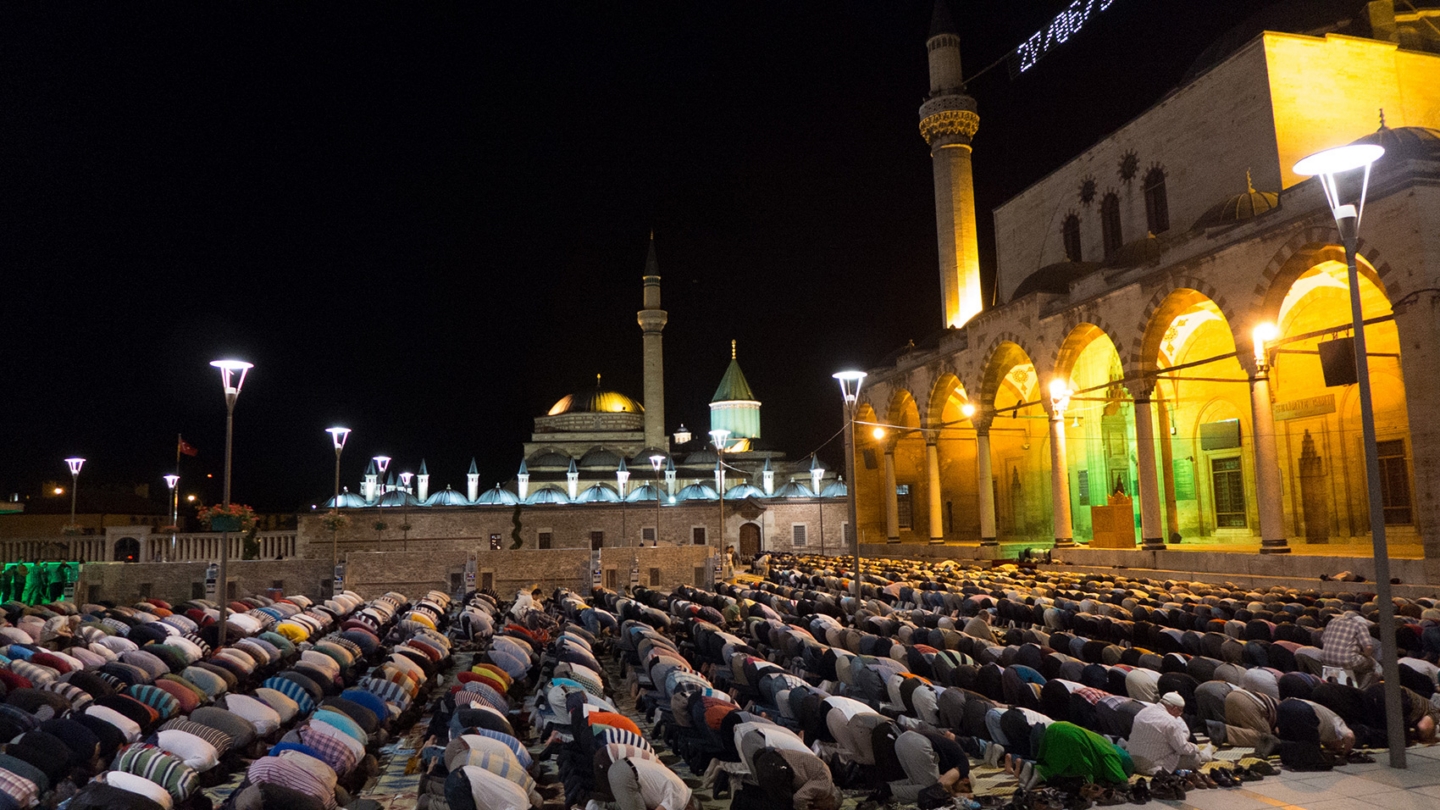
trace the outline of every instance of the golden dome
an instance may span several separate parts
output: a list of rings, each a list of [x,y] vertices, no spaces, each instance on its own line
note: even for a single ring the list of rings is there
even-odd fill
[[[597,387],[589,391],[570,394],[555,403],[547,413],[548,417],[571,413],[624,413],[643,414],[644,408],[640,403],[620,393],[601,389],[598,384],[599,378],[597,374]]]

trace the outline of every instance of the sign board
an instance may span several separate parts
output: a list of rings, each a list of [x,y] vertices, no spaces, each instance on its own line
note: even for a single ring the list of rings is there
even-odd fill
[[[1173,461],[1175,497],[1177,501],[1187,501],[1196,500],[1196,494],[1193,462],[1187,458],[1180,458]]]
[[[1318,396],[1278,403],[1274,407],[1274,419],[1280,421],[1304,418],[1329,414],[1337,412],[1333,393]]]
[[[345,585],[345,563],[342,562],[335,565],[332,592],[337,594],[343,592]]]
[[[465,585],[467,593],[475,589],[477,569],[477,562],[476,558],[472,553],[467,560],[465,571]]]
[[[218,568],[216,564],[212,563],[207,566],[205,578],[205,591],[206,599],[210,601],[215,601],[217,592]]]
[[[590,567],[591,569],[591,585],[592,591],[601,587],[602,579],[602,571],[601,554],[599,550],[592,551]]]

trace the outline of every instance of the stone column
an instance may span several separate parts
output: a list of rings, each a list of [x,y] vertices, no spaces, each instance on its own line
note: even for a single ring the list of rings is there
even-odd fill
[[[1132,391],[1134,398],[1134,413],[1136,432],[1139,496],[1141,504],[1141,526],[1142,548],[1146,550],[1161,550],[1165,549],[1155,453],[1154,423],[1151,404],[1153,382],[1145,381]]]
[[[1440,293],[1422,292],[1414,302],[1397,309],[1395,319],[1402,347],[1400,360],[1408,411],[1409,452],[1412,458],[1413,492],[1412,498],[1414,523],[1423,543],[1426,572],[1431,582],[1440,581],[1440,419],[1426,418],[1426,405],[1440,401],[1440,376],[1434,372],[1440,365]],[[1428,238],[1432,246],[1438,244],[1431,230]]]
[[[977,487],[980,533],[981,546],[993,546],[998,545],[996,521],[992,464],[989,435],[989,430],[994,417],[993,411],[977,414],[970,420],[976,429],[977,439]]]
[[[1290,554],[1284,522],[1282,492],[1271,397],[1267,366],[1261,362],[1250,380],[1251,390],[1255,461],[1261,538],[1260,554]]]
[[[884,456],[884,475],[887,543],[899,543],[898,502],[894,455],[893,447],[887,447]]]
[[[1064,418],[1066,401],[1052,402],[1050,410],[1050,423],[1053,532],[1057,548],[1074,547],[1068,468],[1068,458]]]
[[[943,502],[937,443],[935,439],[929,439],[926,444],[926,454],[928,478],[929,528],[929,537],[932,544],[944,543]]]

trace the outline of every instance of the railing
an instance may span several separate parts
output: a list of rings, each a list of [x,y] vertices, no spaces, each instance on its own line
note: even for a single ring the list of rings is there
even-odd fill
[[[140,561],[210,561],[219,559],[222,539],[221,533],[183,533],[174,535],[147,533],[139,540],[138,547],[122,548],[123,538],[94,535],[12,539],[0,539],[0,562],[63,560],[86,562],[107,562],[134,552]],[[297,546],[295,531],[258,532],[255,539],[259,544],[259,558],[270,560],[295,557]],[[244,555],[244,534],[232,532],[229,536],[229,559],[242,559]]]
[[[204,561],[219,560],[223,535],[216,533],[186,533],[175,535],[174,540],[168,535],[151,535],[147,540],[145,561]],[[296,556],[296,531],[258,532],[255,538],[259,545],[259,559],[273,560],[282,557],[288,558]],[[232,532],[229,536],[229,558],[238,560],[244,557],[244,534]]]

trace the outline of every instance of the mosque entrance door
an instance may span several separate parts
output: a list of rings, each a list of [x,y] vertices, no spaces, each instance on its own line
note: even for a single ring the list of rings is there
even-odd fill
[[[739,552],[741,557],[752,558],[760,554],[760,533],[759,526],[753,523],[745,523],[740,528],[740,547]]]

